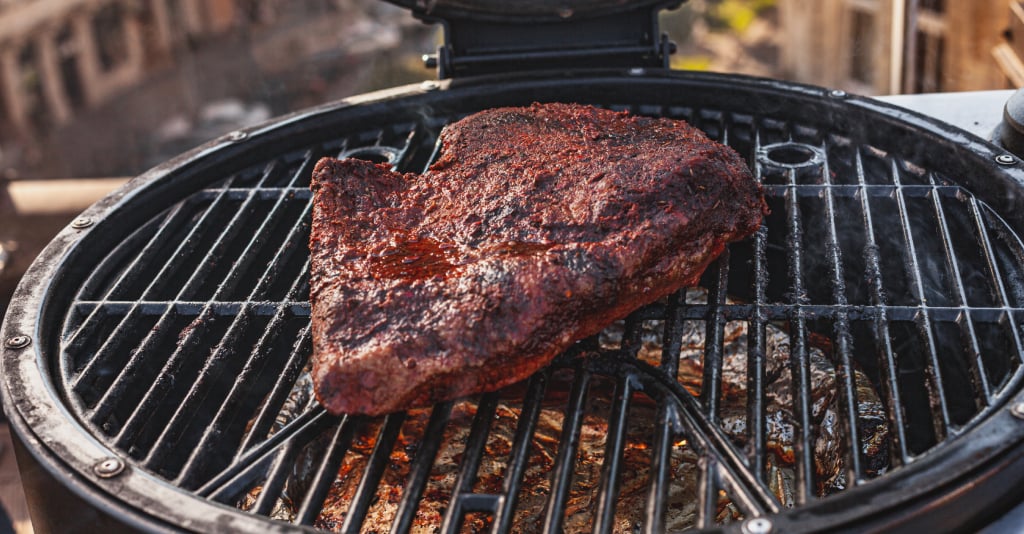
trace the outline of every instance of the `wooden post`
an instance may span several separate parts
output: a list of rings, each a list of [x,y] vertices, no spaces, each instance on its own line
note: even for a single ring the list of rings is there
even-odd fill
[[[17,45],[11,45],[0,49],[0,81],[4,86],[3,94],[5,98],[3,104],[6,108],[7,116],[14,127],[23,134],[27,133],[29,129],[28,120],[25,111],[24,96],[21,83],[21,71],[18,60],[18,51],[21,47]]]

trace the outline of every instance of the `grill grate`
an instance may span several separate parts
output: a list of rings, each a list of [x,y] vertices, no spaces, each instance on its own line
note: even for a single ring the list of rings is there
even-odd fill
[[[957,437],[999,405],[1020,378],[1024,247],[995,211],[938,171],[813,126],[769,117],[700,108],[611,105],[615,109],[686,119],[745,156],[764,185],[772,213],[755,237],[732,246],[704,275],[705,294],[690,289],[627,317],[618,348],[603,347],[596,338],[584,341],[522,387],[379,420],[329,416],[313,403],[298,403],[310,348],[308,292],[309,177],[319,156],[336,155],[387,161],[404,170],[424,168],[440,126],[458,115],[395,124],[295,151],[212,182],[141,226],[107,254],[78,289],[64,323],[59,370],[71,408],[92,433],[142,468],[205,499],[303,525],[357,532],[382,498],[393,503],[391,531],[404,532],[427,515],[421,502],[430,492],[446,494],[448,503],[437,515],[444,533],[468,526],[502,532],[517,531],[517,508],[534,488],[524,484],[535,459],[538,422],[556,397],[562,418],[556,453],[546,477],[541,531],[565,529],[580,476],[582,430],[601,394],[610,400],[601,417],[608,427],[595,491],[585,508],[597,533],[616,530],[626,467],[638,446],[647,463],[639,528],[661,533],[668,525],[683,448],[696,458],[693,526],[702,527],[771,514],[820,499],[822,479],[814,450],[824,431],[813,393],[814,353],[822,350],[834,366],[836,417],[845,487],[862,485]],[[776,455],[769,441],[771,382],[767,357],[773,327],[788,338],[793,460],[791,495],[780,495]],[[723,411],[729,333],[734,325],[745,326],[745,395],[742,440],[728,433]],[[862,445],[874,430],[865,426],[857,373],[865,375],[883,403],[888,431],[879,456],[869,456]],[[704,332],[699,396],[689,394],[679,376],[684,331],[695,325]],[[454,426],[468,429],[451,487],[438,489],[436,468]],[[507,453],[494,455],[492,427],[510,403],[517,408]],[[660,362],[639,360],[645,323],[660,327]],[[349,508],[334,524],[321,516],[326,499],[347,487]],[[631,423],[640,409],[653,410],[650,435],[638,437]],[[403,471],[399,497],[379,494],[382,482]],[[498,470],[498,481],[481,490],[481,465]],[[358,473],[343,470],[361,453]],[[393,467],[403,453],[408,466]]]

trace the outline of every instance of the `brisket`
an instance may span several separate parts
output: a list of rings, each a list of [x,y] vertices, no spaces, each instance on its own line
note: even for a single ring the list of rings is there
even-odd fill
[[[441,157],[423,175],[395,173],[385,166],[359,160],[323,158],[313,172],[313,225],[310,242],[314,388],[319,401],[332,413],[381,414],[499,388],[528,377],[577,340],[596,333],[615,320],[682,287],[692,285],[729,242],[745,238],[759,227],[765,205],[758,185],[738,155],[682,121],[649,118],[572,104],[537,104],[523,108],[499,108],[478,113],[450,125],[441,132]]]

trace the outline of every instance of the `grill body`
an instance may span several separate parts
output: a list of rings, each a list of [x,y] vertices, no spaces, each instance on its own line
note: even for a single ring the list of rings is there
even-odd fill
[[[590,358],[576,358],[595,346],[587,342],[555,364],[573,375],[565,425],[581,412],[591,377],[616,383],[597,513],[598,530],[611,528],[619,474],[613,466],[635,395],[657,405],[666,434],[650,438],[663,443],[685,436],[703,458],[702,492],[728,494],[743,516],[725,528],[762,515],[784,532],[909,526],[974,528],[1012,504],[1011,490],[1024,472],[1024,422],[1011,408],[1022,401],[1020,320],[1024,312],[1023,167],[1019,160],[999,162],[1000,151],[967,133],[870,100],[812,87],[740,77],[635,69],[491,76],[430,83],[354,98],[305,111],[212,142],[144,174],[82,214],[94,224],[62,230],[27,273],[10,306],[3,329],[3,403],[23,448],[18,451],[30,495],[60,494],[129,529],[273,532],[294,526],[268,518],[299,450],[321,435],[330,436],[333,451],[315,458],[322,466],[293,521],[311,528],[340,458],[367,421],[329,418],[314,406],[285,417],[280,430],[272,430],[309,354],[307,288],[308,174],[319,155],[336,155],[388,161],[403,171],[421,171],[435,155],[437,134],[443,125],[476,110],[541,101],[572,101],[688,120],[742,154],[763,182],[773,213],[757,236],[734,247],[705,274],[706,301],[689,302],[685,293],[628,317],[622,346]],[[765,490],[763,339],[766,324],[783,324],[792,345],[797,507],[788,511]],[[810,354],[816,335],[828,338],[836,373],[848,489],[820,500],[815,494]],[[705,393],[694,398],[667,372],[679,350],[667,349],[661,367],[637,362],[630,332],[655,319],[665,321],[667,342],[675,325],[698,320],[707,331]],[[716,390],[721,388],[722,332],[731,321],[749,324],[748,445],[731,443],[720,430]],[[518,485],[502,496],[471,491],[487,432],[486,417],[474,418],[468,451],[443,527],[455,532],[470,513],[490,513],[493,528],[507,527],[501,515]],[[887,405],[889,473],[873,475],[859,451],[853,376],[855,367],[867,373]],[[656,532],[669,481],[665,445],[653,452],[646,528]],[[523,407],[538,403],[550,375],[539,375],[528,386]],[[704,496],[696,525],[716,528],[714,498]],[[404,421],[398,415],[381,422],[380,441],[393,440]],[[248,514],[232,506],[257,485],[263,490]],[[373,499],[373,474],[368,488],[355,495],[363,514]],[[111,457],[127,466],[112,476],[97,466]],[[477,414],[492,410],[497,397],[483,396]],[[54,513],[38,500],[30,504],[38,518]],[[551,506],[558,508],[560,475],[554,475]],[[435,408],[431,420],[443,426],[448,408]],[[545,525],[556,532],[562,520],[555,514]],[[359,529],[358,512],[341,527]],[[429,462],[409,478],[429,475]],[[526,456],[509,459],[508,472]],[[28,345],[9,342],[28,335]]]

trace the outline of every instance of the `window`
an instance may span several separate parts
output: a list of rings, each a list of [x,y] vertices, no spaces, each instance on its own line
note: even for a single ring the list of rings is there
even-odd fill
[[[22,48],[18,56],[19,69],[21,76],[20,84],[25,114],[31,126],[37,131],[46,130],[50,124],[50,118],[44,97],[40,71],[38,65],[38,53],[36,47],[32,42]]]
[[[72,110],[81,109],[85,103],[84,93],[79,74],[79,59],[78,49],[70,26],[64,26],[57,35],[56,44],[59,61],[59,67],[65,93]]]
[[[101,8],[96,14],[92,20],[94,36],[96,40],[100,64],[103,70],[107,71],[112,70],[124,62],[127,58],[126,36],[124,29],[124,14],[120,4],[116,3],[110,3]]]

